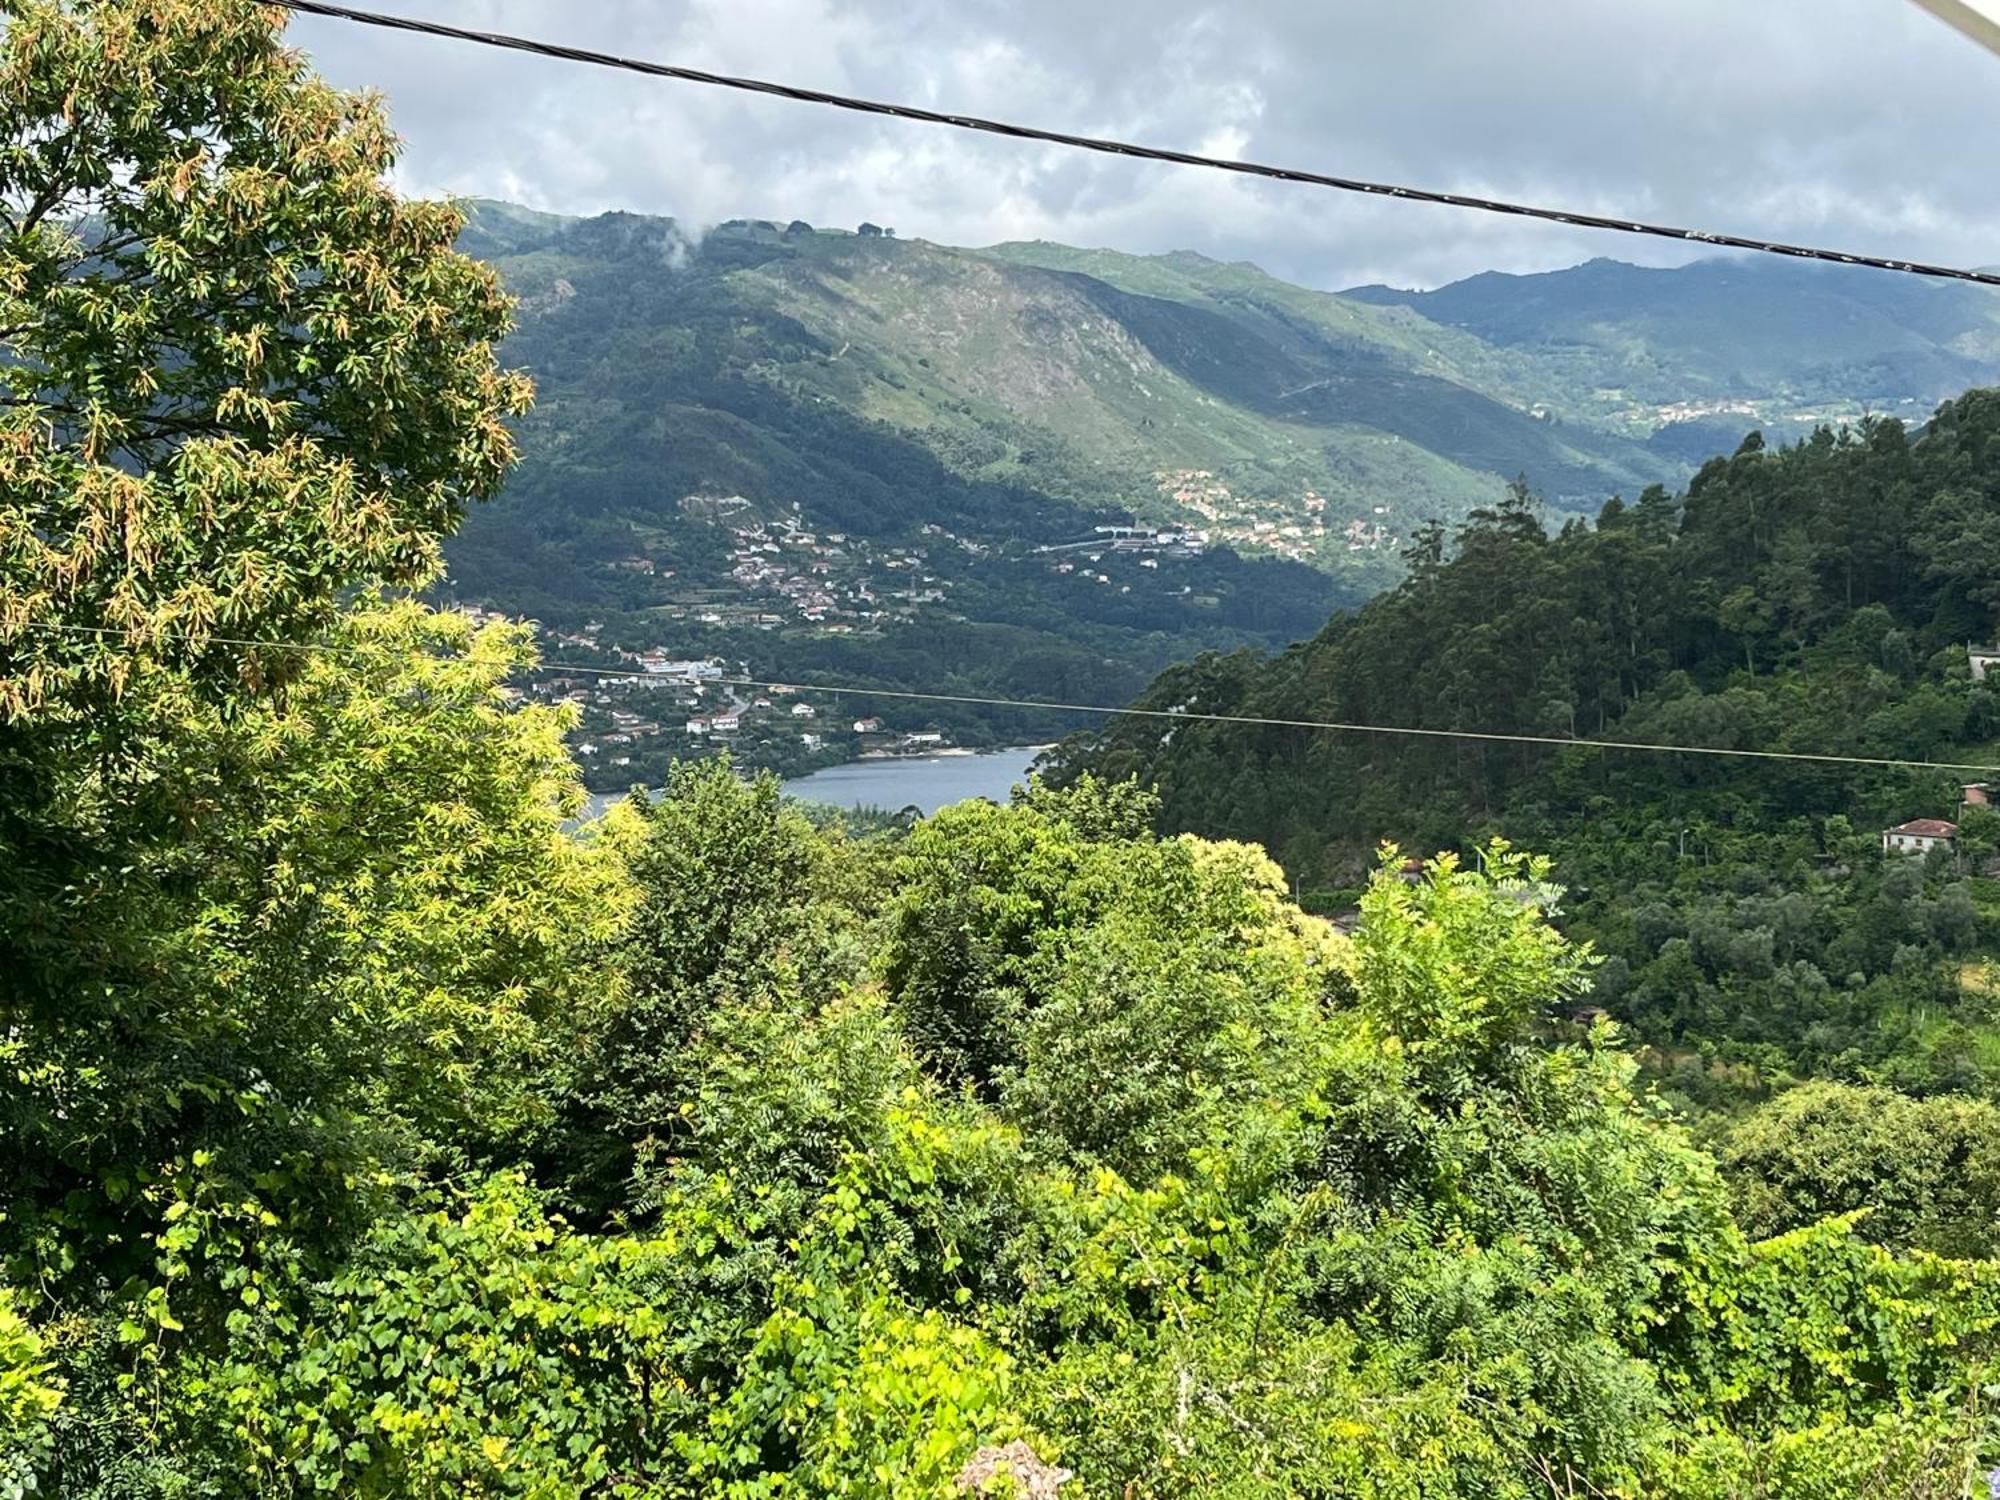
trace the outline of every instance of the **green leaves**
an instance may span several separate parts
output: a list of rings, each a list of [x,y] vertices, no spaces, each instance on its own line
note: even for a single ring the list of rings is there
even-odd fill
[[[973,803],[946,810],[914,831],[897,865],[899,891],[879,968],[927,1070],[945,1083],[971,1082],[1013,1123],[1082,1166],[1105,1165],[1142,1179],[1184,1166],[1193,1147],[1215,1136],[1236,1109],[1298,1088],[1320,998],[1335,981],[1335,955],[1326,929],[1286,907],[1281,875],[1258,850],[1189,840],[1159,840],[1143,832],[1146,806],[1129,787],[1086,785],[1062,794],[1038,788],[1012,809]]]
[[[301,1319],[299,1335],[211,1373],[267,1484],[374,1494],[570,1495],[612,1483],[622,1464],[635,1476],[657,1463],[649,1433],[679,1407],[668,1327],[648,1301],[649,1267],[672,1248],[579,1236],[547,1217],[518,1179],[500,1178],[450,1208],[385,1220],[330,1284],[287,1286],[284,1297]],[[254,1332],[236,1341],[247,1352],[261,1347]],[[253,1313],[254,1327],[269,1328],[272,1313]]]
[[[1888,1089],[1810,1082],[1786,1092],[1738,1123],[1721,1141],[1719,1155],[1735,1190],[1739,1218],[1748,1232],[1761,1237],[1799,1229],[1825,1218],[1867,1210],[1856,1226],[1858,1236],[1879,1243],[1971,1258],[1989,1258],[2000,1245],[2000,1109],[1985,1101],[1947,1096],[1917,1101]]]
[[[20,1314],[12,1289],[0,1287],[0,1495],[10,1500],[33,1491],[36,1472],[52,1445],[50,1420],[64,1400],[64,1384],[39,1332]]]
[[[1891,1254],[1837,1220],[1752,1246],[1732,1222],[1714,1165],[1631,1086],[1633,1067],[1601,1033],[1586,1046],[1538,1036],[1589,960],[1548,928],[1546,867],[1495,846],[1484,875],[1437,861],[1414,883],[1386,859],[1352,943],[1287,905],[1277,872],[1252,848],[1152,836],[1070,800],[958,809],[884,850],[816,831],[724,767],[686,771],[659,809],[625,808],[587,843],[561,842],[537,775],[557,738],[493,692],[518,641],[408,608],[356,617],[354,638],[388,646],[379,678],[356,668],[293,699],[315,732],[246,719],[269,764],[244,824],[277,841],[265,901],[302,901],[307,964],[376,1037],[351,1074],[287,1072],[244,1136],[221,1135],[157,1167],[113,1170],[151,1258],[98,1325],[117,1396],[25,1324],[10,1346],[58,1476],[89,1474],[62,1414],[81,1398],[154,1461],[227,1492],[485,1496],[947,1494],[973,1453],[1018,1436],[1095,1488],[1165,1496],[1439,1496],[1817,1494],[1860,1473],[1918,1476],[1967,1459],[1983,1432],[1969,1414],[2000,1319],[1996,1266]],[[520,1153],[457,1115],[542,1096],[560,1112],[555,1157],[592,1150],[645,1165],[600,1223],[570,1221],[518,1171],[453,1170],[412,1152],[399,1178],[349,1111],[364,1097],[415,1135]],[[570,926],[596,921],[590,963],[623,949],[576,1032],[531,999],[565,992],[509,893],[521,879]],[[1002,1061],[974,1088],[926,1075],[935,1036],[919,994],[999,1023],[961,1032]],[[652,1116],[622,1121],[578,1106],[607,1058],[643,1073]],[[282,974],[255,935],[265,906],[241,896],[208,941],[254,975]],[[332,1149],[324,1160],[268,1154],[279,1131]],[[302,1079],[317,1087],[316,1120],[292,1103]]]
[[[1562,892],[1548,883],[1549,862],[1513,852],[1497,839],[1484,854],[1485,874],[1462,872],[1455,857],[1441,854],[1406,881],[1399,849],[1385,844],[1378,873],[1362,900],[1356,972],[1364,1014],[1408,1053],[1430,1084],[1449,1098],[1494,1064],[1502,1050],[1525,1041],[1530,1022],[1584,992],[1592,954],[1569,945],[1546,919]]]
[[[120,870],[52,903],[68,922],[48,943],[53,964],[8,996],[19,1039],[37,1071],[0,1078],[0,1089],[34,1166],[19,1180],[8,1251],[21,1254],[39,1221],[79,1234],[97,1202],[109,1223],[126,1222],[68,1274],[131,1273],[146,1199],[133,1191],[181,1158],[257,1191],[331,1240],[384,1173],[443,1151],[478,1151],[534,1131],[550,1112],[543,1081],[551,1058],[616,984],[590,957],[618,927],[627,903],[615,853],[568,837],[561,819],[581,801],[557,712],[514,707],[502,688],[528,650],[525,632],[399,606],[355,609],[330,653],[308,660],[281,705],[247,705],[228,715],[184,705],[153,793],[119,800],[105,787],[80,804],[90,818],[159,816],[176,838],[121,850]],[[104,962],[85,934],[115,934],[141,955],[93,985],[80,980]]]
[[[400,203],[385,185],[394,147],[373,102],[331,90],[281,47],[272,15],[245,0],[161,5],[108,0],[69,6],[50,2],[16,8],[0,58],[0,181],[0,317],[9,357],[0,380],[11,394],[0,414],[0,557],[16,607],[0,620],[0,712],[13,719],[121,692],[148,660],[192,668],[204,690],[228,692],[242,656],[207,637],[303,634],[325,621],[336,590],[359,583],[421,580],[466,500],[492,492],[513,454],[502,420],[526,406],[526,382],[497,370],[490,346],[506,327],[507,305],[490,273],[451,251],[462,219],[447,205]],[[61,633],[74,625],[109,628],[101,638]]]

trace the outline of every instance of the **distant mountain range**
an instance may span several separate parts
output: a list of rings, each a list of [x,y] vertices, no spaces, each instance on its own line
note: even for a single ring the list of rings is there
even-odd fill
[[[1722,259],[1661,271],[1601,260],[1541,276],[1486,274],[1426,293],[1374,286],[1322,293],[1188,252],[1146,257],[1035,242],[965,250],[859,230],[736,220],[695,236],[672,220],[616,213],[581,221],[482,202],[462,245],[498,268],[522,304],[507,356],[535,375],[540,402],[522,428],[523,463],[504,496],[475,514],[450,553],[456,593],[561,622],[604,619],[607,638],[754,658],[773,671],[860,674],[882,686],[935,685],[1045,696],[1051,679],[1096,696],[1132,692],[1163,663],[1205,646],[1273,645],[1313,632],[1331,607],[1370,596],[1399,576],[1401,547],[1424,519],[1458,520],[1523,474],[1557,511],[1592,512],[1611,494],[1677,481],[1754,425],[1778,440],[1873,411],[1922,419],[1941,398],[2000,376],[2000,301],[1979,287],[1800,264]],[[1122,523],[1166,536],[1117,550],[1083,543]],[[788,555],[778,534],[843,537]]]
[[[1481,274],[1427,293],[1365,285],[1340,295],[1380,307],[1402,307],[1539,363],[1546,384],[1616,431],[1645,436],[1655,450],[1698,460],[1755,424],[1780,437],[1800,436],[1815,425],[1871,412],[1921,419],[1943,397],[1992,380],[2000,369],[2000,300],[1986,287],[1860,269],[1734,256],[1702,260],[1677,269],[1641,268],[1605,259],[1541,275]]]

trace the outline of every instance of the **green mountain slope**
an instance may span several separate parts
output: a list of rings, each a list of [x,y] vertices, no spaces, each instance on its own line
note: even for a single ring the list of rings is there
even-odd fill
[[[739,226],[689,246],[670,222],[617,215],[580,223],[489,208],[467,234],[466,245],[496,263],[521,299],[521,321],[506,354],[535,375],[539,405],[521,429],[522,463],[502,497],[471,518],[449,553],[452,594],[540,617],[560,637],[558,659],[608,667],[652,647],[676,657],[715,657],[761,677],[965,694],[1120,701],[1171,660],[1207,645],[1275,643],[1310,628],[1343,594],[1330,572],[1278,557],[1242,558],[1224,544],[1140,537],[1114,548],[1095,528],[1129,520],[1123,464],[1095,470],[1051,434],[1004,415],[1014,386],[982,390],[967,376],[947,392],[929,377],[924,337],[895,332],[893,304],[930,295],[868,269],[879,256],[867,240]],[[881,714],[895,730],[944,729],[963,742],[1054,737],[1065,720],[857,701],[854,717]],[[681,748],[679,716],[646,711],[646,723],[663,732],[629,768],[634,776]]]
[[[1591,512],[1608,494],[1683,479],[1705,452],[1755,423],[1778,435],[1871,410],[1921,414],[1949,393],[2000,375],[2000,304],[1984,289],[1821,267],[1725,259],[1658,271],[1602,260],[1543,276],[1483,275],[1425,294],[1371,286],[1332,296],[1189,253],[1144,257],[1034,242],[970,251],[876,235],[736,221],[694,239],[671,220],[612,215],[586,222],[485,203],[464,243],[499,266],[525,303],[514,350],[543,375],[542,431],[561,444],[597,403],[674,380],[696,410],[716,378],[740,378],[771,399],[826,408],[915,442],[961,479],[1021,486],[1045,498],[1203,528],[1244,552],[1293,555],[1368,591],[1394,580],[1398,548],[1424,519],[1456,520],[1520,473],[1556,507]],[[718,476],[762,440],[727,424],[682,436]]]
[[[2000,600],[2000,392],[1979,391],[1949,405],[1914,439],[1892,420],[1775,451],[1755,441],[1704,466],[1680,498],[1659,489],[1552,532],[1520,496],[1420,551],[1405,583],[1277,657],[1206,655],[1161,676],[1140,703],[1185,712],[2000,766],[2000,678],[1974,679],[1965,646],[1992,640]],[[1963,771],[1771,761],[1156,720],[1128,720],[1063,748],[1062,767],[1159,785],[1170,826],[1266,843],[1304,883],[1333,890],[1352,881],[1381,839],[1460,847],[1492,833],[1557,854],[1559,875],[1576,889],[1571,921],[1614,956],[1600,980],[1601,1000],[1675,1063],[1762,1083],[1814,1070],[1927,1088],[2000,1089],[2000,1029],[1978,955],[2000,949],[2000,884],[1987,878],[2000,824],[1985,807],[1966,810],[1959,858],[1923,865],[1881,858],[1876,831],[1912,818],[1957,818]]]
[[[1840,391],[1917,393],[1981,365],[1984,293],[1922,286],[1873,295],[1812,267],[1646,272],[1600,262],[1549,278],[1480,278],[1428,295],[1319,293],[1192,254],[1140,257],[1032,243],[964,250],[873,234],[738,221],[692,237],[671,220],[616,213],[584,221],[485,203],[462,242],[499,269],[521,306],[507,355],[535,375],[540,402],[521,430],[523,461],[502,499],[473,516],[450,551],[455,596],[536,615],[613,663],[645,649],[720,657],[768,678],[815,674],[887,688],[1120,701],[1165,665],[1201,650],[1277,646],[1401,577],[1403,551],[1428,520],[1456,523],[1523,475],[1560,511],[1589,513],[1609,495],[1686,478],[1688,442],[1712,437],[1700,419],[1736,423]],[[1777,331],[1731,370],[1700,368],[1696,353],[1743,313],[1746,284],[1774,327],[1818,327],[1789,366]],[[947,727],[972,740],[1058,733],[1061,720],[902,710],[897,727]],[[1161,533],[1114,543],[1098,528],[1130,524]]]
[[[1521,361],[1416,318],[1286,286],[1258,273],[1192,261],[1170,277],[1155,262],[1099,255],[1088,271],[1019,245],[983,253],[869,236],[736,222],[689,243],[671,221],[618,216],[577,224],[494,206],[483,210],[465,244],[495,262],[525,301],[513,352],[537,369],[545,395],[538,431],[563,444],[594,402],[674,380],[686,406],[714,406],[712,385],[728,379],[756,387],[761,415],[782,402],[873,425],[922,447],[961,480],[1023,487],[1051,500],[1207,530],[1215,543],[1307,561],[1367,592],[1393,579],[1401,536],[1428,515],[1455,517],[1497,496],[1503,477],[1526,471],[1546,492],[1582,503],[1663,475],[1670,467],[1629,439],[1578,426],[1572,434],[1532,409],[1536,377]],[[681,435],[697,447],[683,468],[723,483],[760,439],[725,423],[722,430]],[[845,525],[893,526],[901,515],[847,516]]]
[[[1160,360],[1212,394],[1253,412],[1316,432],[1327,457],[1365,448],[1370,435],[1485,476],[1484,493],[1491,496],[1495,479],[1525,473],[1560,504],[1594,503],[1606,493],[1664,477],[1660,461],[1627,439],[1594,425],[1535,361],[1402,310],[1292,287],[1248,265],[1227,265],[1189,254],[1145,258],[1033,243],[999,246],[987,253],[1011,262],[1061,270],[1083,279],[1097,305],[1110,311]],[[1395,473],[1380,473],[1371,503],[1386,496],[1399,502],[1395,513],[1419,520],[1438,511],[1410,505]]]
[[[1343,298],[1377,307],[1400,307],[1547,366],[1593,415],[1625,430],[1666,429],[1661,450],[1692,456],[1724,430],[1762,424],[1768,431],[1801,434],[1819,420],[1871,411],[1918,418],[1950,394],[1993,379],[2000,368],[2000,303],[1988,288],[1852,268],[1806,265],[1765,258],[1721,257],[1673,269],[1642,268],[1602,258],[1562,271],[1533,275],[1486,273],[1425,293],[1374,286],[1351,289]]]

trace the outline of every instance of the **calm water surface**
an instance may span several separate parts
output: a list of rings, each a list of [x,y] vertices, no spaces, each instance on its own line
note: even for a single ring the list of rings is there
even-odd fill
[[[972,796],[986,796],[1003,803],[1016,782],[1028,781],[1028,769],[1047,744],[1017,744],[1002,750],[982,750],[973,756],[930,756],[900,760],[857,760],[846,766],[832,766],[784,784],[785,791],[808,802],[827,802],[838,808],[884,808],[893,813],[912,806],[931,813]]]
[[[784,792],[801,799],[847,808],[874,807],[894,812],[913,804],[927,814],[958,801],[981,796],[1005,803],[1013,785],[1025,782],[1032,762],[1047,746],[1007,747],[968,755],[863,761],[827,768],[784,783]]]
[[[785,793],[802,799],[845,808],[873,807],[895,812],[913,804],[927,814],[952,803],[979,796],[1005,803],[1013,784],[1024,782],[1034,760],[1048,745],[1005,747],[973,754],[861,761],[832,767],[783,783]],[[624,794],[595,794],[589,798],[585,818],[594,818]]]

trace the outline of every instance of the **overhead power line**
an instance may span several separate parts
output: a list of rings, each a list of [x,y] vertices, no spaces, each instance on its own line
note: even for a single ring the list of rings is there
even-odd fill
[[[1216,157],[863,98],[767,80],[728,75],[517,36],[365,10],[321,0],[267,0],[271,4],[298,13],[467,42],[646,75],[764,95],[862,113],[933,124],[1131,158],[1191,166],[1354,193],[1539,220],[1561,224],[2000,287],[2000,274],[1579,212]]]
[[[1592,749],[1925,771],[1971,771],[1989,775],[2000,774],[2000,765],[1866,756],[1839,753],[1753,749],[1424,727],[1107,705],[871,687],[862,685],[726,676],[703,680],[725,686],[764,689],[784,689],[844,696],[1157,720],[1174,724],[1205,723],[1412,738],[1533,745],[1562,749]],[[215,645],[278,650],[296,650],[349,658],[404,648],[281,640],[266,640],[166,631],[149,633],[152,639],[179,641],[197,648]],[[644,671],[542,660],[531,670],[552,674],[585,675],[626,680],[646,680]],[[117,628],[47,623],[30,623],[24,629],[130,639],[137,633]]]

